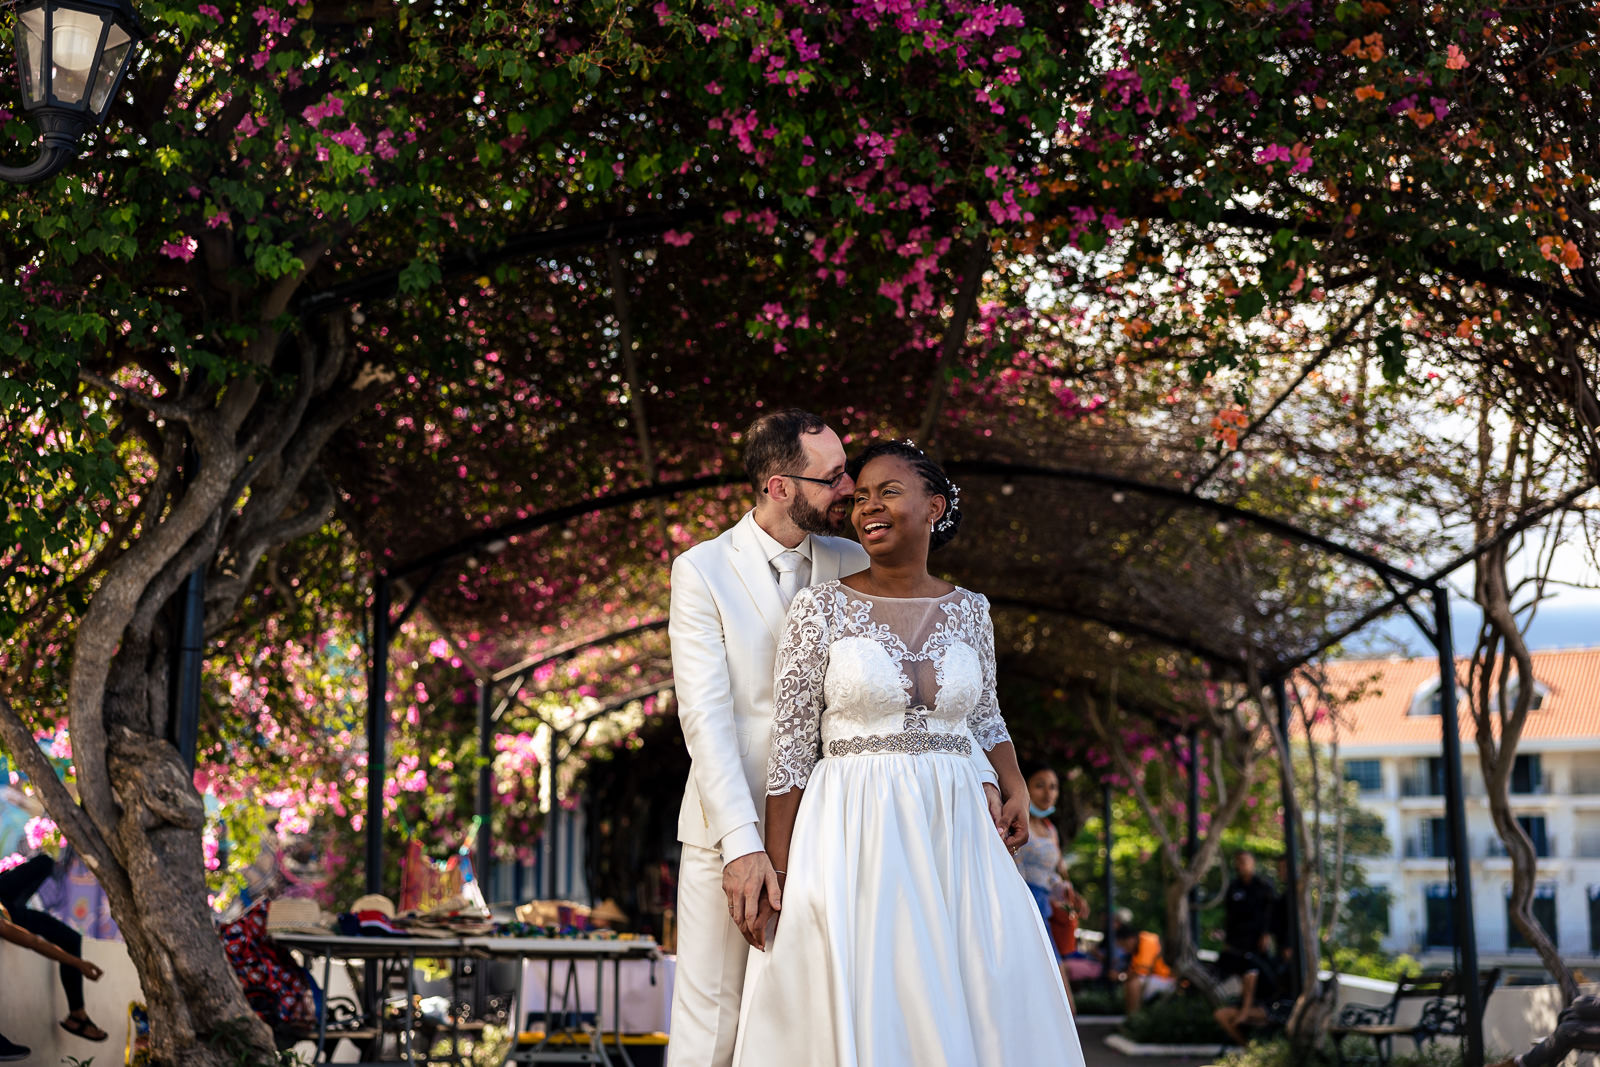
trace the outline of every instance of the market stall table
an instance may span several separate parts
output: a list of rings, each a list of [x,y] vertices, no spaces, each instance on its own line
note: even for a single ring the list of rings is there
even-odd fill
[[[390,974],[403,973],[407,1008],[415,1002],[415,964],[418,959],[444,959],[455,960],[485,958],[481,949],[467,946],[463,938],[405,937],[373,937],[279,931],[272,932],[272,939],[282,947],[301,953],[308,962],[316,957],[324,961],[319,982],[324,994],[319,1000],[314,1061],[330,1056],[327,1038],[340,1039],[351,1035],[328,1029],[328,991],[333,960],[372,962],[378,967],[379,982],[365,992],[365,1008],[374,1026],[366,1033],[377,1036],[380,1056],[383,1032],[381,993]],[[426,1063],[428,1055],[416,1056],[416,1028],[413,1010],[402,1011],[404,1059],[362,1061],[357,1067],[381,1067],[385,1065]],[[461,1031],[459,1018],[452,1011],[448,1029],[452,1037],[452,1049],[459,1049]]]
[[[523,989],[542,985],[545,1003],[543,1036],[525,1049],[514,1039],[508,1061],[531,1064],[556,1063],[614,1064],[613,1053],[623,1064],[633,1065],[623,1039],[633,1015],[634,998],[628,1000],[629,1010],[624,1010],[624,994],[635,985],[623,979],[625,962],[650,968],[662,966],[660,950],[653,939],[543,938],[492,937],[464,939],[466,945],[478,948],[489,957],[517,962],[516,1020],[519,1030],[528,1013],[522,1002]],[[594,988],[593,1010],[583,1010],[583,988]],[[633,974],[642,974],[647,986],[655,980],[652,972],[629,968]],[[612,974],[609,1005],[605,988],[605,973],[609,969]],[[557,997],[557,963],[566,964]],[[538,984],[536,970],[544,963],[544,981]],[[664,1029],[665,1016],[651,1013],[648,1020],[660,1019]],[[670,983],[663,981],[667,997],[670,1004]],[[611,1051],[606,1047],[609,1032]]]

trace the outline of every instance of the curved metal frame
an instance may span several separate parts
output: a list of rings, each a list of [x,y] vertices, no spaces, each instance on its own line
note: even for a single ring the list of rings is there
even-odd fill
[[[1465,820],[1453,654],[1445,576],[1487,548],[1479,545],[1428,576],[1416,576],[1377,557],[1281,520],[1180,489],[1087,469],[989,461],[956,461],[945,465],[950,473],[1003,478],[1041,478],[1089,484],[1159,499],[1181,508],[1196,508],[1318,549],[1371,570],[1394,595],[1387,603],[1363,615],[1354,627],[1338,632],[1288,663],[1277,663],[1265,679],[1277,700],[1280,725],[1287,715],[1286,677],[1311,657],[1389,611],[1404,607],[1436,645],[1442,669],[1441,722],[1446,770],[1446,806],[1452,844],[1458,857],[1466,857]],[[374,586],[374,641],[368,715],[369,739],[368,887],[375,892],[382,886],[381,803],[387,709],[386,681],[389,634],[417,607],[430,584],[446,564],[510,538],[587,515],[703,489],[738,484],[743,479],[729,475],[708,475],[618,492],[551,509],[483,531],[376,575]],[[997,597],[996,604],[1037,611],[1050,611],[1137,633],[1223,665],[1243,666],[1239,659],[1141,622],[1090,617],[1080,610]],[[1471,902],[1470,864],[1459,861],[1454,867],[1455,908],[1462,970],[1476,974],[1478,961]],[[1482,1008],[1474,982],[1466,995],[1468,1065],[1483,1064]],[[390,619],[389,608],[392,581],[419,571],[426,572],[398,619]],[[656,628],[660,621],[553,651],[528,663],[537,664]],[[1430,629],[1409,604],[1421,592],[1433,598],[1434,624]],[[494,718],[489,709],[491,688],[480,683],[480,729],[491,730]],[[1298,844],[1292,831],[1285,834],[1292,876],[1296,876]],[[480,850],[481,878],[489,876],[486,820]],[[480,767],[479,801],[488,800],[487,767]],[[1576,499],[1587,487],[1552,504],[1552,509]],[[533,669],[521,663],[496,679]],[[671,686],[669,681],[651,688],[657,693]],[[641,698],[633,693],[622,704]]]

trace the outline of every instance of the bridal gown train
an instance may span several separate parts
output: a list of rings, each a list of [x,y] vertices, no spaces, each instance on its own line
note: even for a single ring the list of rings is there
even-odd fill
[[[959,588],[939,598],[884,598],[858,593],[834,580],[799,592],[791,606],[777,661],[769,794],[804,788],[791,843],[781,917],[766,953],[753,953],[742,1004],[736,1061],[742,1067],[1081,1067],[1084,1061],[1049,938],[1036,904],[990,820],[971,752],[1010,740],[996,703],[993,634],[986,598]]]

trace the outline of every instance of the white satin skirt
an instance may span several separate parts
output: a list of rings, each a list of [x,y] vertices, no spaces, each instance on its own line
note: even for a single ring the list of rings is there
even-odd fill
[[[789,856],[782,912],[766,953],[752,952],[742,1002],[735,1062],[742,1067],[1082,1067],[1084,1060],[1053,950],[1038,908],[989,818],[981,786],[969,757],[942,753],[888,753],[823,758],[813,772],[800,805]]]

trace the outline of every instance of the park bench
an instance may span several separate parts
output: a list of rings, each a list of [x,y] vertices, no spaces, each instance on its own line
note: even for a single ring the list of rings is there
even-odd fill
[[[1389,1002],[1384,1006],[1347,1005],[1330,1031],[1337,1063],[1373,1063],[1380,1067],[1386,1067],[1393,1055],[1393,1042],[1396,1037],[1410,1038],[1418,1050],[1423,1042],[1431,1043],[1441,1037],[1459,1037],[1465,1033],[1464,985],[1454,971],[1434,971],[1400,979]],[[1499,967],[1479,973],[1481,1003],[1486,1004],[1501,975]],[[1416,1022],[1400,1023],[1396,1021],[1403,1003],[1417,1000],[1425,1001]],[[1363,1038],[1370,1041],[1373,1051],[1370,1056],[1346,1057],[1345,1042]]]

